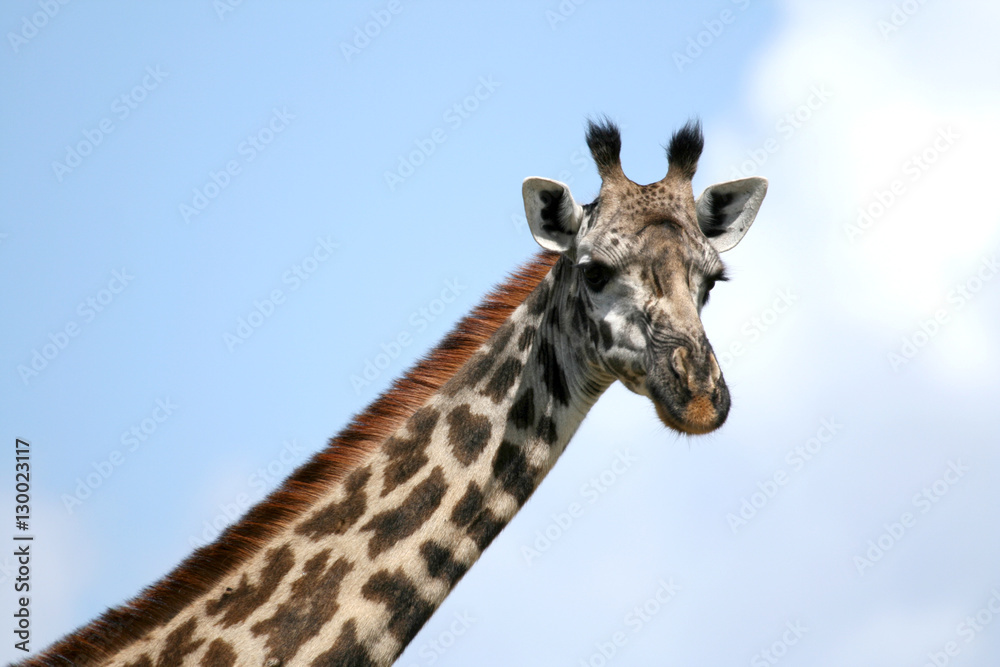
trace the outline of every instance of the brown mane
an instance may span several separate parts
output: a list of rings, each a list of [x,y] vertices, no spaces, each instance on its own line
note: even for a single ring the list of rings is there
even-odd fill
[[[92,660],[108,659],[155,628],[165,624],[234,569],[258,552],[266,543],[367,456],[425,402],[480,348],[544,278],[560,255],[543,251],[491,291],[472,312],[463,318],[440,343],[356,417],[318,453],[292,473],[279,488],[249,510],[238,522],[228,527],[216,541],[195,551],[168,575],[119,607],[110,609],[99,618],[53,644],[46,651],[23,662],[24,667],[86,664]]]

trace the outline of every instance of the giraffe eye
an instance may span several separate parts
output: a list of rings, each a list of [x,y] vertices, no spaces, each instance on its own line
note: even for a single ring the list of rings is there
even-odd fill
[[[591,290],[598,292],[608,283],[612,276],[612,269],[601,263],[592,261],[580,266],[584,281]]]
[[[717,282],[713,279],[709,279],[705,284],[702,298],[701,303],[703,308],[708,302],[710,297],[711,291]]]
[[[708,302],[711,291],[718,281],[727,281],[728,279],[724,272],[719,272],[706,278],[703,288],[701,304],[703,308]]]

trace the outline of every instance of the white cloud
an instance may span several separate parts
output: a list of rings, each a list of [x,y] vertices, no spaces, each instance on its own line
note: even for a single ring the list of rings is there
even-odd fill
[[[855,2],[820,4],[794,0],[786,3],[791,18],[785,30],[761,58],[748,93],[748,107],[762,137],[774,133],[775,124],[810,100],[810,91],[824,87],[832,96],[786,138],[777,135],[778,148],[759,171],[773,182],[763,215],[791,239],[791,247],[773,245],[753,258],[754,266],[795,265],[820,274],[831,302],[831,316],[855,321],[859,326],[904,331],[942,306],[952,288],[1000,245],[1000,212],[985,204],[996,174],[996,156],[1000,154],[1000,90],[982,85],[995,77],[997,54],[970,60],[966,46],[996,39],[987,34],[998,12],[980,3],[926,4],[886,39],[879,33],[879,21],[890,16],[892,5]],[[970,341],[989,339],[985,329],[964,335]],[[859,209],[867,211],[866,228],[858,227]],[[959,71],[967,85],[956,85],[949,75]],[[731,128],[720,133],[731,141],[738,133]],[[961,328],[986,325],[973,319]]]

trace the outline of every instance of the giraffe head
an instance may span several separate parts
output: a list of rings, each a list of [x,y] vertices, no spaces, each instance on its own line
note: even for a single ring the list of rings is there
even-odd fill
[[[672,429],[691,434],[711,432],[725,421],[730,405],[729,392],[699,316],[715,283],[726,278],[719,254],[735,246],[751,226],[768,187],[764,178],[749,178],[712,185],[696,201],[691,183],[704,144],[700,126],[691,122],[674,134],[667,148],[668,170],[663,180],[644,186],[627,179],[620,163],[621,140],[617,127],[606,121],[589,124],[587,140],[603,183],[594,202],[582,206],[575,201],[566,184],[543,178],[526,178],[523,187],[526,215],[534,237],[542,247],[561,253],[572,269],[561,274],[571,330],[570,340],[577,358],[602,376],[620,380],[629,390],[650,397],[662,422]]]

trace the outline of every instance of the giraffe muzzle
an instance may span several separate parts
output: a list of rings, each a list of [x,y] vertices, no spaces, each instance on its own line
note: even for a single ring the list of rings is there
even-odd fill
[[[701,354],[686,346],[675,347],[660,359],[653,372],[647,375],[647,389],[662,422],[671,429],[690,434],[703,434],[715,430],[725,422],[730,408],[730,396],[716,358],[710,347],[706,345]]]

